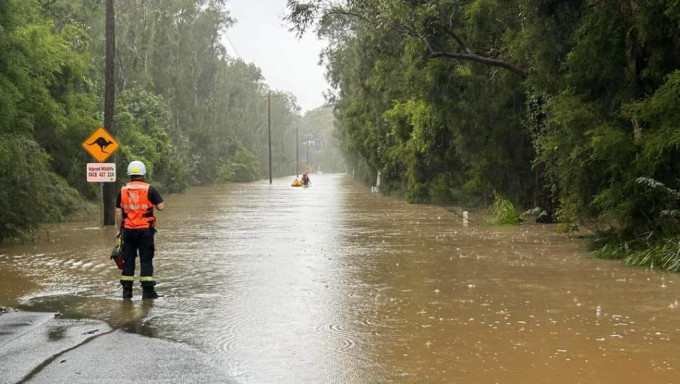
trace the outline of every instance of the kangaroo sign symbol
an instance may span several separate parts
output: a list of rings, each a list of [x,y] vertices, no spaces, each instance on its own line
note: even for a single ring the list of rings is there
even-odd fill
[[[118,143],[103,127],[99,127],[82,143],[82,147],[99,162],[103,162],[120,147]]]

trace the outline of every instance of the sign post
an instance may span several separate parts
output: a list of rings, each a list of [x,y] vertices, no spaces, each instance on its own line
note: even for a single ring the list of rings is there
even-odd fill
[[[102,223],[106,225],[104,217],[107,203],[104,197],[104,182],[116,182],[116,168],[115,163],[102,163],[107,159],[117,150],[120,146],[113,136],[102,127],[98,127],[81,145],[88,153],[96,159],[99,163],[87,163],[87,182],[100,182],[101,193],[102,197]]]

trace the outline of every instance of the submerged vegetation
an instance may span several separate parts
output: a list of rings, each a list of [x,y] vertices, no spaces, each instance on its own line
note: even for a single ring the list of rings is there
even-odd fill
[[[642,187],[644,191],[653,195],[658,203],[657,207],[654,211],[654,216],[647,217],[649,232],[638,234],[635,239],[630,235],[626,236],[626,232],[611,230],[601,234],[593,240],[592,246],[595,252],[599,257],[625,260],[628,264],[653,268],[658,268],[675,272],[680,272],[680,237],[677,230],[680,213],[678,205],[680,201],[680,192],[667,187],[662,183],[651,178],[639,177],[635,183]]]
[[[488,222],[493,225],[516,225],[520,223],[520,215],[517,211],[512,203],[508,200],[503,198],[500,194],[496,193],[494,202],[489,211],[489,216]]]
[[[603,255],[637,255],[630,263],[648,263],[674,270],[674,263],[651,254],[671,255],[680,227],[677,220],[678,202],[668,190],[680,190],[680,7],[677,1],[506,0],[357,1],[289,0],[288,20],[298,33],[314,32],[331,42],[325,54],[329,79],[337,91],[334,96],[339,138],[357,175],[371,184],[380,170],[385,192],[401,194],[412,203],[436,202],[449,205],[492,204],[495,191],[522,209],[538,207],[541,222],[560,221],[562,230],[583,228],[616,236],[600,236],[609,246]],[[664,186],[664,190],[638,180],[653,180]],[[501,200],[495,200],[494,209],[500,209]]]
[[[627,240],[615,237],[604,237],[593,240],[593,250],[598,257],[613,259],[620,259],[631,265],[667,270],[673,272],[680,272],[680,236],[668,236],[657,239],[644,238],[635,240]]]

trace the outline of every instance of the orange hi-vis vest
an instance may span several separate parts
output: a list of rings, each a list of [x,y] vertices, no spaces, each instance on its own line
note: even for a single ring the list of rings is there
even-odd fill
[[[140,181],[131,181],[123,186],[121,190],[121,207],[124,213],[124,228],[133,229],[154,228],[156,220],[153,214],[153,205],[148,198],[148,194],[150,185]]]

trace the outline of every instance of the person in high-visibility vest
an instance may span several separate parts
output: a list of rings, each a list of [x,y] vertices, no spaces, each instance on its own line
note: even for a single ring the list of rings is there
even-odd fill
[[[127,172],[131,180],[122,187],[117,197],[115,216],[119,231],[117,236],[122,236],[124,260],[120,281],[123,288],[123,299],[132,299],[135,267],[135,260],[139,252],[140,266],[140,280],[143,291],[142,299],[155,299],[159,297],[155,289],[156,282],[153,277],[153,260],[155,248],[154,239],[156,220],[154,213],[154,208],[161,211],[165,208],[163,200],[157,189],[145,182],[146,169],[144,164],[140,161],[133,161],[128,165]]]

